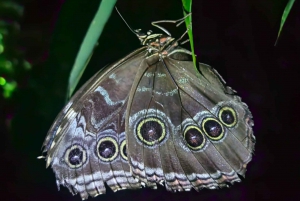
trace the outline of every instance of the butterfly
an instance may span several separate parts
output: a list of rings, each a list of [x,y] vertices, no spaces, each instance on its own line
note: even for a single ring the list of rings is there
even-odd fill
[[[114,191],[125,189],[138,189],[144,186],[156,189],[158,184],[165,186],[168,191],[189,191],[193,188],[197,191],[204,188],[213,189],[228,186],[228,183],[240,182],[239,174],[244,176],[247,164],[251,161],[255,143],[252,127],[253,123],[251,112],[234,90],[228,86],[216,70],[208,65],[200,63],[197,71],[189,57],[191,52],[179,46],[179,41],[167,34],[153,34],[149,32],[144,35],[140,30],[135,31],[143,46],[97,73],[80,88],[58,115],[49,131],[43,144],[47,167],[51,166],[55,174],[57,186],[66,186],[73,195],[79,193],[82,199],[93,197],[106,192],[105,183]]]

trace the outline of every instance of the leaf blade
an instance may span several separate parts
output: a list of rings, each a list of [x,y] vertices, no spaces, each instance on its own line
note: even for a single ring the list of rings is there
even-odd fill
[[[280,35],[283,27],[288,16],[293,5],[295,1],[296,0],[289,0],[289,1],[286,6],[281,19],[280,27],[277,37],[276,41],[274,45],[275,46],[276,46]]]
[[[102,32],[106,23],[108,20],[111,14],[117,0],[102,0],[96,13],[89,27],[85,36],[78,52],[69,77],[68,83],[67,96],[66,94],[68,100],[69,99],[74,91],[87,65],[92,55],[93,51]]]
[[[197,71],[196,64],[196,58],[195,54],[193,38],[192,27],[192,15],[191,15],[186,18],[185,17],[185,22],[188,32],[189,39],[192,53],[192,57],[194,65]],[[192,12],[192,0],[182,0],[183,8],[184,8],[183,13],[184,11],[184,16],[185,16]]]

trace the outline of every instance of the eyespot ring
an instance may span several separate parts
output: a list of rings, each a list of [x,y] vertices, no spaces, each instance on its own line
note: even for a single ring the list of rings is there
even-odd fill
[[[222,124],[216,119],[211,117],[207,117],[202,120],[202,128],[204,132],[209,138],[210,139],[216,141],[221,140],[224,136],[224,128]]]
[[[153,146],[158,143],[162,142],[166,136],[166,130],[165,125],[162,120],[156,117],[148,117],[148,118],[140,120],[140,121],[137,125],[136,130],[137,138],[143,143],[144,143],[149,146]]]
[[[232,108],[227,106],[223,106],[225,107],[222,107],[219,111],[218,115],[219,119],[223,125],[224,124],[227,127],[231,128],[235,126],[237,123],[237,115],[236,111]]]
[[[190,125],[185,128],[183,138],[184,136],[185,141],[186,141],[189,148],[195,151],[201,150],[204,146],[206,142],[206,139],[203,133],[198,126]],[[198,145],[199,146],[194,146],[190,145],[193,143]],[[189,133],[188,132],[188,131],[193,131]],[[200,139],[200,144],[199,142]],[[190,136],[187,136],[188,135]]]
[[[75,144],[67,148],[64,156],[64,160],[70,168],[75,169],[80,167],[85,163],[87,159],[87,155],[86,151],[81,145]]]
[[[128,160],[126,148],[126,140],[123,140],[121,143],[120,147],[120,151],[122,159],[126,160],[127,162]]]
[[[114,160],[117,156],[119,152],[119,148],[117,142],[114,138],[110,137],[102,137],[98,142],[96,148],[96,154],[99,158],[101,160],[105,162],[110,162]]]

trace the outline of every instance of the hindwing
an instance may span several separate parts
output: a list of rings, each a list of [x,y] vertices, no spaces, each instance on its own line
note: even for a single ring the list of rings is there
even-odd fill
[[[158,58],[154,61],[153,57],[151,66],[141,65],[135,81],[132,87],[127,108],[126,123],[126,137],[128,145],[129,161],[134,175],[149,185],[164,182],[168,190],[177,191],[207,188],[212,189],[225,186],[230,182],[240,181],[238,174],[244,175],[247,163],[251,160],[255,139],[252,132],[253,123],[251,114],[247,107],[230,87],[226,87],[224,82],[214,69],[207,65],[200,63],[200,74],[196,71],[191,61],[176,60],[170,57]]]

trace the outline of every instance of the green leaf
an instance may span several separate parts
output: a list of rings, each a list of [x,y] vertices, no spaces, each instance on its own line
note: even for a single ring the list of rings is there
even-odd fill
[[[2,86],[3,88],[3,94],[4,98],[9,98],[11,97],[13,92],[16,90],[17,86],[17,82],[13,81],[9,82],[4,82],[6,83]]]
[[[4,77],[0,77],[0,86],[4,86],[6,83],[6,79]]]
[[[288,16],[293,5],[295,1],[296,0],[289,0],[289,1],[286,6],[282,16],[281,21],[280,27],[276,41],[274,45],[275,47],[276,45],[282,30],[284,24]]]
[[[196,69],[197,71],[196,58],[194,48],[193,36],[192,29],[192,15],[191,15],[186,18],[185,19],[185,23],[188,30],[188,34],[191,48],[192,54],[192,55],[194,66]],[[182,2],[184,10],[184,16],[185,16],[192,12],[192,0],[182,0]]]
[[[98,10],[93,19],[85,36],[75,60],[75,62],[72,68],[71,73],[69,79],[67,93],[67,99],[69,99],[74,91],[92,55],[93,51],[102,32],[106,23],[108,20],[111,14],[117,0],[102,0],[99,6]]]

